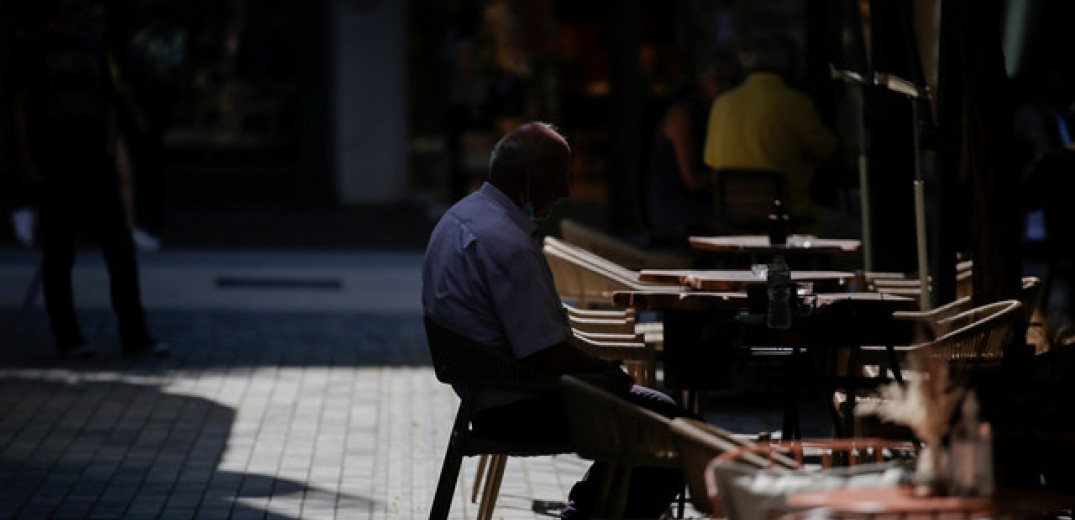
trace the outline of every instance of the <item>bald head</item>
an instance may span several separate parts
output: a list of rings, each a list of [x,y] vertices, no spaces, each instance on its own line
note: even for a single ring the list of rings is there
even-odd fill
[[[571,150],[564,137],[550,124],[539,122],[532,122],[523,125],[503,137],[495,146],[491,155],[489,170],[489,182],[517,203],[525,211],[532,205],[534,218],[538,220],[546,218],[556,202],[567,196]]]

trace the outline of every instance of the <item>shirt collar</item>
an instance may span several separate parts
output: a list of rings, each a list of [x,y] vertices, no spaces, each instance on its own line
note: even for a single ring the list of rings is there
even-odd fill
[[[784,82],[782,78],[777,74],[765,71],[756,71],[758,72],[753,72],[748,75],[745,82],[752,83],[776,83],[783,84]]]
[[[503,207],[506,215],[514,221],[522,229],[528,234],[532,235],[536,231],[537,226],[533,221],[529,219],[516,203],[500,190],[488,182],[484,182],[479,190],[483,196],[490,198],[496,204]]]

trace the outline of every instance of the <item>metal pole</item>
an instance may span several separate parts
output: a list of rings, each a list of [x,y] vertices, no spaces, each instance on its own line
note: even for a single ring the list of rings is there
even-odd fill
[[[866,138],[864,125],[860,124],[860,135],[858,155],[858,167],[860,191],[861,235],[864,254],[863,267],[866,272],[873,271],[872,244],[872,229],[869,190],[868,160],[866,150]],[[865,87],[870,83],[860,74],[853,71],[836,69],[834,65],[830,64],[830,74],[832,78],[847,84],[859,86],[860,95],[864,94]]]
[[[874,79],[875,83],[892,91],[903,94],[911,101],[912,117],[914,168],[914,196],[916,235],[916,242],[918,257],[918,266],[920,289],[920,305],[922,310],[928,310],[932,307],[930,291],[924,189],[924,180],[922,176],[919,149],[918,114],[918,98],[928,97],[928,91],[919,87],[911,82],[893,75],[885,73],[876,73]]]

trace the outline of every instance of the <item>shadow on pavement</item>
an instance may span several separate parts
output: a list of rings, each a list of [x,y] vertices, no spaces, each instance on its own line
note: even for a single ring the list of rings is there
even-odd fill
[[[109,309],[90,309],[78,311],[84,333],[97,350],[96,359],[63,361],[56,359],[48,329],[47,315],[41,308],[19,309],[0,309],[0,366],[35,366],[57,364],[93,368],[121,368],[146,364],[168,369],[205,369],[234,367],[331,365],[336,366],[427,366],[429,361],[420,315],[416,313],[362,313],[246,311],[215,310],[211,311],[148,311],[149,327],[158,338],[171,344],[172,355],[164,360],[122,358],[119,351],[115,320]]]
[[[0,518],[162,518],[169,517],[242,518],[248,515],[273,518],[300,518],[300,510],[368,510],[371,504],[368,499],[308,486],[299,481],[251,472],[237,472],[220,468],[228,450],[229,465],[243,465],[244,457],[256,466],[252,445],[232,431],[236,415],[233,409],[201,397],[162,392],[156,384],[133,384],[121,380],[132,376],[103,373],[75,373],[53,369],[31,377],[0,374]]]

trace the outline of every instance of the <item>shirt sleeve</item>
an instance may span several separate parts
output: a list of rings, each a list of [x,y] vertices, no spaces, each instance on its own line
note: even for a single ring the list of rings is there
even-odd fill
[[[527,249],[519,251],[508,259],[506,264],[493,263],[487,285],[494,311],[503,327],[503,333],[515,357],[521,359],[569,339],[571,334],[562,302],[555,288],[551,273],[539,251]]]

